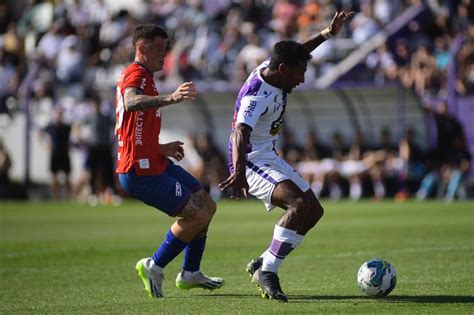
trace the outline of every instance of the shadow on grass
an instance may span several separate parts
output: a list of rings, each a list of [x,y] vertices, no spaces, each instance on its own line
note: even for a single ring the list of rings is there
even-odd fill
[[[233,298],[231,297],[242,298],[252,298],[259,297],[259,294],[248,294],[230,293],[224,293],[220,294],[214,293],[211,293],[207,294],[198,294],[195,296],[210,297],[226,297]]]
[[[417,296],[403,295],[392,295],[385,297],[375,297],[377,298],[362,296],[320,296],[298,295],[290,295],[289,298],[293,301],[318,300],[364,300],[371,301],[375,300],[383,302],[398,303],[404,303],[408,302],[413,303],[422,303],[445,304],[467,304],[474,303],[474,296],[466,296],[444,295],[421,295]]]

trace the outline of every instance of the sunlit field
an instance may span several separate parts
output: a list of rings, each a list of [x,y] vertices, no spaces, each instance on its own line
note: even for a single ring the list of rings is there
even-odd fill
[[[270,242],[273,226],[281,211],[266,212],[261,203],[253,200],[243,201],[220,201],[215,218],[210,229],[202,270],[208,274],[225,278],[226,286],[216,291],[193,290],[181,291],[174,286],[174,280],[181,267],[182,256],[178,256],[166,269],[164,288],[165,299],[152,299],[148,297],[134,269],[137,260],[151,255],[162,240],[172,220],[154,209],[139,203],[127,202],[118,207],[108,206],[89,207],[73,203],[0,203],[0,313],[82,313],[87,314],[110,313],[186,313],[221,314],[244,313],[386,313],[440,313],[463,314],[474,313],[474,202],[446,204],[435,202],[408,202],[402,203],[365,201],[356,203],[323,201],[326,216],[307,236],[300,247],[287,258],[280,272],[282,287],[291,300],[286,304],[261,298],[244,270],[247,262],[261,253]],[[368,298],[361,293],[356,282],[356,273],[362,262],[380,256],[394,265],[398,274],[398,285],[388,298]]]

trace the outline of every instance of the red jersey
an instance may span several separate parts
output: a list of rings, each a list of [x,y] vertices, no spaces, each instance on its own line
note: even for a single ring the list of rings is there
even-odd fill
[[[124,70],[117,84],[116,101],[116,120],[115,133],[118,139],[118,157],[116,173],[128,173],[133,167],[138,175],[157,175],[162,174],[167,165],[167,158],[160,154],[159,137],[161,126],[161,109],[152,109],[130,112],[126,111],[124,104],[124,93],[127,87],[132,87],[137,88],[142,90],[144,95],[155,96],[159,94],[155,86],[152,73],[138,63],[133,63]]]

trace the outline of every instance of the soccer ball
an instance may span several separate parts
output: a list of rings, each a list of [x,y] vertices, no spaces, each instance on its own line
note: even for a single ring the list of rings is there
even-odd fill
[[[386,296],[395,288],[397,280],[395,268],[391,264],[384,260],[377,258],[363,263],[358,271],[357,280],[359,286],[364,293],[370,296]]]

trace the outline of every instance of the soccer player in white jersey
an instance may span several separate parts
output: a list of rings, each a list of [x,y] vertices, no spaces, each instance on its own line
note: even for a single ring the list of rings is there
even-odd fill
[[[281,288],[277,274],[281,263],[289,253],[301,243],[306,233],[316,224],[323,214],[323,209],[309,185],[287,162],[277,155],[274,147],[283,126],[288,94],[303,81],[308,62],[311,58],[310,52],[330,37],[338,34],[345,21],[352,16],[353,12],[340,11],[336,13],[328,28],[302,44],[292,41],[281,41],[275,44],[271,58],[254,69],[239,92],[236,102],[231,135],[229,143],[230,175],[219,187],[223,190],[231,188],[233,198],[247,197],[249,193],[263,201],[268,211],[277,206],[286,210],[275,226],[272,240],[270,246],[260,257],[253,260],[247,265],[247,270],[252,276],[252,280],[258,285],[263,297],[287,302],[288,298]]]

